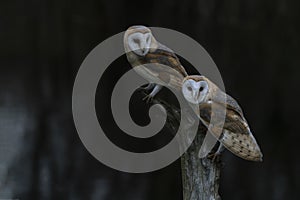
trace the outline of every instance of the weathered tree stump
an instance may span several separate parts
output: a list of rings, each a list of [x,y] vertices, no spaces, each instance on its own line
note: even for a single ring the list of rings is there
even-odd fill
[[[216,158],[214,162],[212,159],[205,158],[201,159],[198,156],[199,149],[203,141],[204,137],[203,133],[206,133],[205,127],[200,127],[198,131],[197,135],[189,149],[185,152],[181,158],[182,183],[183,189],[183,200],[219,200],[221,199],[218,192],[219,188],[220,175],[221,167],[220,160]]]
[[[198,156],[199,150],[201,146],[205,136],[207,132],[207,128],[200,122],[198,131],[196,136],[194,140],[191,145],[186,152],[182,155],[181,160],[182,183],[183,191],[183,200],[220,200],[221,198],[218,193],[219,187],[221,166],[221,162],[218,157],[214,161],[210,158],[206,158],[200,159]],[[178,126],[180,122],[180,109],[177,107],[161,99],[157,98],[152,103],[157,103],[163,105],[167,111],[167,119],[166,126],[170,129],[172,133],[176,133]],[[183,110],[184,114],[190,115],[191,121],[195,120],[199,120],[193,113],[192,111],[187,111]],[[189,134],[189,126],[183,129],[185,134]]]

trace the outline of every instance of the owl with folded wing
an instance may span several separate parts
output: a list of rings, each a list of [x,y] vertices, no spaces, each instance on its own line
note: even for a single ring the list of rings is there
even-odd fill
[[[263,156],[259,147],[252,133],[241,109],[237,102],[231,97],[222,91],[212,82],[207,77],[195,75],[185,77],[182,87],[182,92],[186,100],[194,105],[199,106],[199,113],[196,113],[203,124],[207,127],[209,131],[221,144],[217,153],[219,153],[220,147],[223,145],[230,151],[241,158],[252,161],[262,161]],[[223,120],[224,124],[220,123]]]
[[[167,85],[180,91],[181,89],[183,78],[187,76],[187,73],[181,64],[178,58],[174,52],[170,49],[157,41],[153,35],[150,29],[144,26],[133,26],[128,28],[124,35],[124,46],[127,58],[129,62],[136,72],[151,83],[145,89],[152,90],[147,98],[150,99],[154,97],[162,88],[162,84],[158,84],[161,82]],[[168,66],[162,68],[161,65]]]

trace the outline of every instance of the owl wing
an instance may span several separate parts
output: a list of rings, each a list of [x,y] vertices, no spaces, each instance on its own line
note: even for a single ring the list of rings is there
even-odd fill
[[[146,54],[142,63],[144,64],[151,63],[152,65],[148,65],[145,70],[148,70],[148,73],[152,73],[152,75],[158,78],[164,82],[165,83],[174,87],[178,89],[181,88],[182,82],[184,77],[188,75],[184,68],[181,64],[178,58],[174,52],[170,49],[165,46],[160,44],[158,49],[153,50],[151,49],[148,54]],[[165,65],[171,67],[169,68],[162,68],[159,64]]]
[[[154,54],[158,55],[162,55],[161,56],[162,59],[158,59],[158,61],[161,61],[161,64],[164,64],[171,67],[177,71],[184,77],[185,77],[188,75],[186,71],[182,65],[181,64],[178,58],[174,52],[169,48],[162,44],[158,43],[158,47],[154,52]],[[152,54],[150,49],[150,51],[150,57]]]
[[[222,105],[227,108],[236,112],[240,117],[244,118],[243,112],[241,108],[235,99],[233,99],[230,95],[226,94],[224,95],[226,96],[222,95],[218,95],[214,96],[214,102],[218,102],[217,103]],[[224,100],[225,97],[225,102]]]
[[[247,160],[258,161],[262,161],[262,154],[258,145],[254,137],[251,132],[247,122],[244,117],[240,107],[234,107],[239,104],[232,98],[230,97],[226,100],[226,104],[218,102],[201,103],[199,106],[200,112],[200,118],[206,126],[211,127],[209,130],[226,148],[236,155],[242,158]],[[222,121],[224,108],[226,112],[225,116],[225,120],[223,128],[217,124],[209,124],[212,117],[216,121]],[[214,112],[212,112],[212,104],[214,104]]]

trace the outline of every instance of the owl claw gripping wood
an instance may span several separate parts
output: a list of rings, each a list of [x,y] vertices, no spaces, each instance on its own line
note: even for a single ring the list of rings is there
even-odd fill
[[[183,78],[187,76],[186,72],[175,53],[172,50],[158,42],[152,34],[151,30],[144,26],[133,26],[128,28],[124,35],[124,46],[127,58],[129,62],[137,73],[151,83],[144,89],[152,90],[149,95],[145,98],[148,102],[162,89],[162,85],[157,83],[161,82],[168,85],[173,88],[177,89],[179,92],[181,89],[181,85]],[[161,65],[168,66],[162,68]]]

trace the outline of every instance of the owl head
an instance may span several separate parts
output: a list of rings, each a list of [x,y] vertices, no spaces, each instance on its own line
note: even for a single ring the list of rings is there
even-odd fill
[[[144,56],[148,53],[150,48],[152,48],[152,44],[156,42],[154,38],[150,29],[144,26],[138,25],[137,26],[133,26],[129,27],[125,33],[124,38],[124,44],[126,52],[132,52],[137,55],[140,56]]]
[[[183,95],[187,101],[191,102],[189,103],[197,104],[201,103],[206,100],[207,95],[208,97],[209,89],[209,84],[206,77],[202,76],[194,75],[196,76],[188,76],[184,78],[182,86],[182,91]]]

